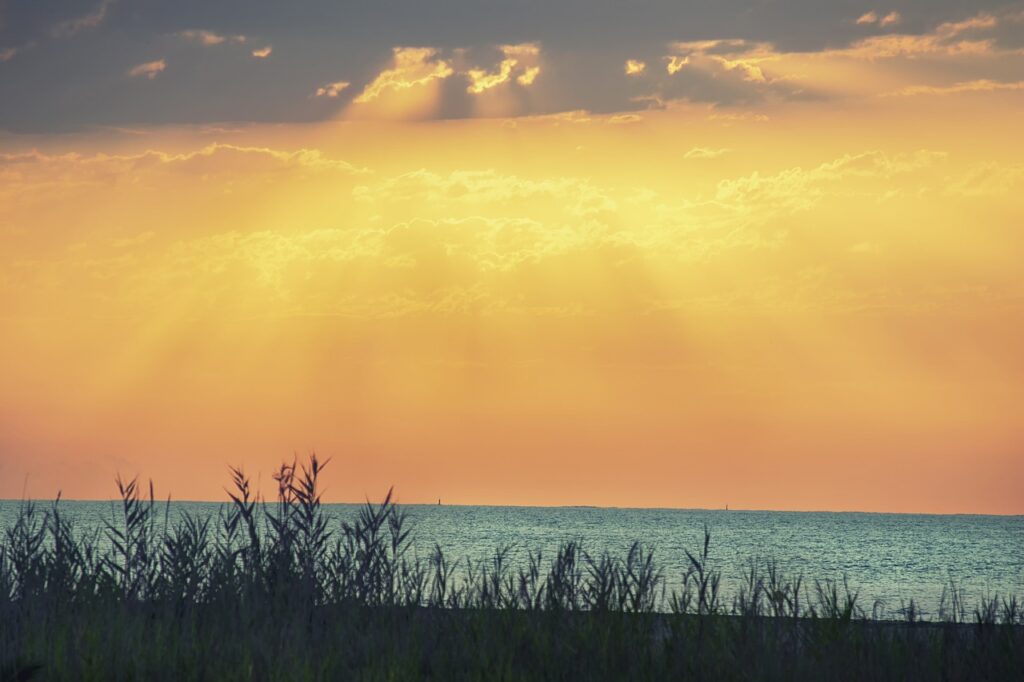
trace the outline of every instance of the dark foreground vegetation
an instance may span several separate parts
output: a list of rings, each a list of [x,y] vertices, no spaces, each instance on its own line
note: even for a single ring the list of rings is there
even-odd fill
[[[1024,680],[1024,623],[1017,599],[993,597],[968,608],[956,586],[949,587],[934,621],[923,621],[917,604],[905,604],[901,622],[867,613],[845,583],[783,575],[772,562],[750,564],[743,586],[727,604],[719,595],[720,573],[709,564],[709,534],[702,548],[687,556],[689,569],[670,590],[650,551],[637,544],[623,557],[587,554],[578,543],[567,543],[549,560],[533,553],[524,565],[511,566],[508,549],[498,549],[489,561],[458,564],[437,547],[425,558],[414,554],[404,513],[388,499],[362,508],[356,519],[334,526],[321,510],[318,486],[322,465],[314,456],[306,466],[285,465],[276,474],[280,494],[275,504],[261,504],[241,471],[234,471],[232,503],[217,519],[185,517],[171,524],[151,495],[142,495],[135,482],[119,482],[122,518],[93,534],[79,534],[61,513],[59,500],[46,510],[27,503],[0,543],[0,678],[73,680],[540,679],[875,679]]]

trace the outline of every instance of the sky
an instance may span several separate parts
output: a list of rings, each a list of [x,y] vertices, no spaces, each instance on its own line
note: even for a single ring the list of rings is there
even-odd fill
[[[0,4],[0,498],[110,499],[115,474],[154,479],[158,497],[223,500],[229,465],[243,466],[269,495],[276,464],[315,451],[328,458],[326,501],[380,498],[392,484],[402,502],[1024,514],[1024,201],[1024,4],[945,0],[892,2],[783,0],[695,2],[308,2],[92,0]]]

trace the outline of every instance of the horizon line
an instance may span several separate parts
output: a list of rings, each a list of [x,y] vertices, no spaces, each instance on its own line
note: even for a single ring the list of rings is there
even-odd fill
[[[784,509],[733,507],[673,507],[657,506],[649,507],[637,506],[574,504],[553,505],[537,504],[515,504],[469,503],[404,502],[392,500],[398,506],[515,508],[524,509],[578,509],[670,511],[774,513],[813,514],[861,514],[919,516],[983,516],[1005,518],[1024,517],[1024,511],[1017,513],[973,512],[928,512],[843,509]],[[34,498],[0,498],[0,503],[11,502],[17,503],[66,502],[77,502],[114,503],[121,502],[120,498]],[[167,498],[154,498],[154,504],[182,503],[195,504],[233,504],[231,500],[176,499]],[[361,501],[340,501],[322,502],[323,506],[378,504],[367,498]],[[260,501],[265,504],[278,503],[275,499]]]

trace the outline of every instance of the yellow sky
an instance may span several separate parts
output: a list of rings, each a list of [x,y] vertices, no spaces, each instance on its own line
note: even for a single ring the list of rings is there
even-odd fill
[[[984,42],[983,26],[942,24],[925,34],[800,55],[749,42],[670,45],[662,62],[636,60],[608,78],[671,79],[670,63],[758,89],[762,96],[745,106],[716,107],[670,98],[651,110],[514,117],[525,91],[543,97],[544,46],[502,45],[502,62],[475,71],[436,50],[402,51],[331,120],[314,124],[189,126],[2,137],[0,186],[0,497],[110,497],[114,473],[142,474],[179,499],[221,499],[228,463],[268,476],[277,461],[313,449],[333,459],[328,499],[353,500],[396,486],[400,500],[498,504],[554,504],[1001,513],[1024,513],[1024,317],[1023,90],[1013,78],[975,78],[986,65],[997,71],[1021,56]],[[434,120],[444,81],[464,71],[484,101],[470,118]]]

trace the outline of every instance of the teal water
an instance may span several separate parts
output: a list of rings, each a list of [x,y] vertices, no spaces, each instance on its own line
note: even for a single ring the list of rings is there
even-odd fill
[[[951,579],[966,591],[969,604],[986,595],[1024,595],[1024,516],[923,515],[856,513],[639,509],[406,505],[416,550],[424,558],[437,543],[453,558],[486,559],[501,545],[512,545],[512,562],[523,561],[529,549],[550,558],[563,540],[581,540],[585,550],[593,554],[606,550],[623,557],[633,540],[653,549],[656,563],[663,568],[669,589],[678,582],[686,567],[686,549],[695,552],[700,548],[705,523],[711,529],[711,560],[723,571],[723,592],[727,598],[734,594],[748,560],[773,558],[784,572],[803,575],[805,582],[846,577],[851,587],[860,593],[859,603],[870,613],[876,601],[884,613],[894,613],[911,599],[933,615]],[[78,533],[101,532],[106,522],[116,520],[117,507],[110,502],[61,501],[62,512],[74,521]],[[182,512],[215,516],[224,505],[217,503],[171,502],[165,522],[173,524]],[[357,505],[324,505],[334,531],[357,512]],[[0,528],[9,528],[22,502],[0,500]],[[164,505],[160,506],[160,523],[164,523]]]

